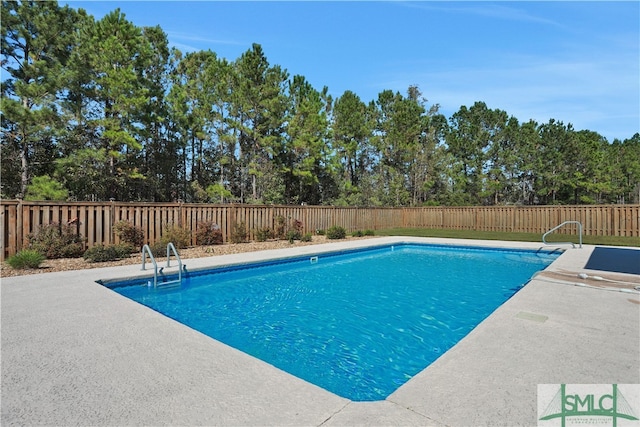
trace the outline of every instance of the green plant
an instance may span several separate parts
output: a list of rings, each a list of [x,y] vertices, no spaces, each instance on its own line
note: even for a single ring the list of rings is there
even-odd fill
[[[289,230],[286,235],[286,239],[290,242],[288,243],[294,243],[295,240],[300,240],[301,238],[302,237],[300,232],[295,230]]]
[[[312,237],[311,233],[306,233],[299,239],[303,242],[310,242],[312,241]]]
[[[122,259],[124,259],[130,257],[132,253],[137,253],[138,249],[129,244],[125,243],[120,243],[122,244],[113,245],[115,246],[115,250],[118,256]]]
[[[263,227],[255,230],[255,234],[257,242],[263,242],[267,240],[272,237],[273,233],[271,229],[267,227]]]
[[[176,248],[187,248],[191,243],[191,231],[172,224],[167,224],[164,229],[160,241],[166,249],[167,243],[173,243]]]
[[[364,235],[362,231],[361,230],[357,230],[353,232],[352,233],[352,237],[362,237]]]
[[[222,232],[220,228],[217,223],[210,221],[199,224],[196,231],[196,245],[218,245],[223,243],[223,239]]]
[[[291,243],[295,240],[299,240],[302,236],[302,231],[304,227],[302,222],[296,219],[291,220],[290,224],[287,226],[285,219],[281,215],[276,218],[276,229],[275,233],[276,237],[281,239],[283,238],[287,240]]]
[[[158,258],[159,257],[166,257],[167,251],[167,243],[163,243],[161,240],[150,245],[149,246],[150,250],[154,257]]]
[[[374,230],[368,229],[366,231],[365,229],[363,233],[364,235],[365,236],[374,236],[375,234]]]
[[[132,246],[127,244],[110,245],[106,246],[101,244],[88,249],[83,256],[84,259],[90,262],[105,262],[118,260],[128,258],[133,250]]]
[[[144,232],[141,227],[134,226],[133,224],[127,221],[123,220],[118,222],[114,226],[114,230],[121,241],[130,245],[138,249],[142,247],[144,243]]]
[[[244,220],[239,222],[235,223],[231,231],[230,239],[232,243],[243,243],[247,241],[247,231],[246,226]]]
[[[45,260],[45,257],[39,252],[35,250],[30,250],[29,249],[20,251],[6,260],[11,267],[15,269],[32,269],[39,268],[40,264]]]
[[[326,235],[328,239],[344,239],[346,236],[346,231],[343,227],[339,226],[333,226],[326,230]]]
[[[52,223],[42,227],[35,233],[28,236],[29,244],[29,249],[37,251],[48,259],[67,258],[73,258],[82,256],[84,249],[84,241],[77,231],[76,226],[68,224],[66,225],[56,223]]]
[[[326,231],[323,229],[316,229],[316,234],[321,236],[325,235]]]

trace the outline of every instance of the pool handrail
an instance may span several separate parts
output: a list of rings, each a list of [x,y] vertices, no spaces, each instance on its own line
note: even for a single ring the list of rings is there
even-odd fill
[[[182,263],[178,253],[173,243],[169,242],[167,246],[167,263],[166,267],[170,267],[170,255],[172,251],[174,254],[178,263],[180,271],[182,270]]]
[[[579,248],[582,248],[582,234],[583,228],[581,222],[577,221],[569,221],[565,221],[549,230],[542,235],[542,240],[545,245],[559,245],[570,244],[574,249],[576,245],[572,242],[552,242],[550,243],[546,241],[546,236],[550,234],[554,231],[568,224],[577,224],[579,232]]]
[[[146,254],[148,254],[151,261],[154,267],[154,289],[157,285],[157,273],[158,275],[157,263],[150,248],[148,244],[145,244],[142,248],[142,266],[141,270],[145,270],[145,266]]]
[[[170,267],[170,256],[172,252],[175,256],[178,263],[178,279],[176,280],[166,281],[161,284],[163,285],[176,284],[182,284],[182,276],[183,264],[173,243],[169,242],[167,246],[167,263],[166,268]],[[154,267],[154,278],[153,285],[156,289],[158,285],[157,277],[158,279],[158,265],[148,244],[145,244],[142,248],[142,270],[145,270],[145,265],[146,257],[147,253]],[[164,267],[160,269],[161,275]]]

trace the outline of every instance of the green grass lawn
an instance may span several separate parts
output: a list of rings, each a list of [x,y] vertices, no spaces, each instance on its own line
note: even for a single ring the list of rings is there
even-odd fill
[[[534,233],[516,233],[500,232],[457,230],[432,229],[418,228],[394,228],[388,229],[376,230],[375,234],[381,236],[400,236],[433,237],[471,239],[515,241],[523,241],[542,242],[542,234]],[[640,237],[598,236],[587,236],[583,235],[583,244],[598,245],[623,246],[631,246],[640,247]],[[547,236],[547,242],[572,242],[577,244],[579,241],[578,235],[554,234]]]

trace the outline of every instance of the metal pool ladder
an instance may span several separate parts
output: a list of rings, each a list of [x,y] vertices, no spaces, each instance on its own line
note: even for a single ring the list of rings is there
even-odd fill
[[[583,231],[582,224],[578,221],[566,221],[544,233],[542,237],[542,240],[545,245],[565,245],[563,244],[572,245],[575,249],[575,244],[572,242],[554,242],[550,243],[546,242],[546,236],[565,225],[570,224],[577,224],[579,232],[579,247],[582,248],[582,229]]]
[[[172,252],[174,254],[178,263],[178,279],[176,280],[166,281],[161,283],[162,286],[169,285],[182,284],[182,275],[183,265],[175,247],[173,243],[169,242],[167,246],[167,263],[166,268],[170,267],[170,262],[171,260],[170,256]],[[153,284],[154,288],[158,288],[158,266],[156,261],[148,244],[145,244],[142,249],[142,270],[145,270],[146,255],[148,255],[153,265],[154,269],[154,279]],[[160,267],[160,274],[165,267]]]

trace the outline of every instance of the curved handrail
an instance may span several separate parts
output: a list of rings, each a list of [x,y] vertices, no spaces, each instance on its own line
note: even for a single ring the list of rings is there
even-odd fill
[[[177,251],[173,243],[169,242],[167,246],[167,267],[170,267],[170,255],[172,251],[176,258],[178,262],[181,271],[182,269],[182,263]]]
[[[154,287],[158,286],[157,285],[157,276],[158,272],[157,267],[157,263],[150,248],[148,244],[145,244],[142,248],[142,270],[145,270],[145,266],[146,254],[148,254],[152,263],[153,263],[154,269]]]
[[[550,243],[546,242],[546,236],[565,225],[570,224],[577,224],[579,232],[579,247],[582,248],[582,229],[583,231],[582,224],[578,221],[565,221],[557,226],[549,230],[542,235],[542,240],[545,245],[550,245],[571,244],[575,249],[575,244],[572,242],[556,242]]]
[[[172,251],[178,262],[178,278],[176,281],[168,282],[169,283],[182,283],[182,275],[183,265],[176,249],[173,243],[171,241],[167,246],[167,267],[170,267],[170,255]]]

